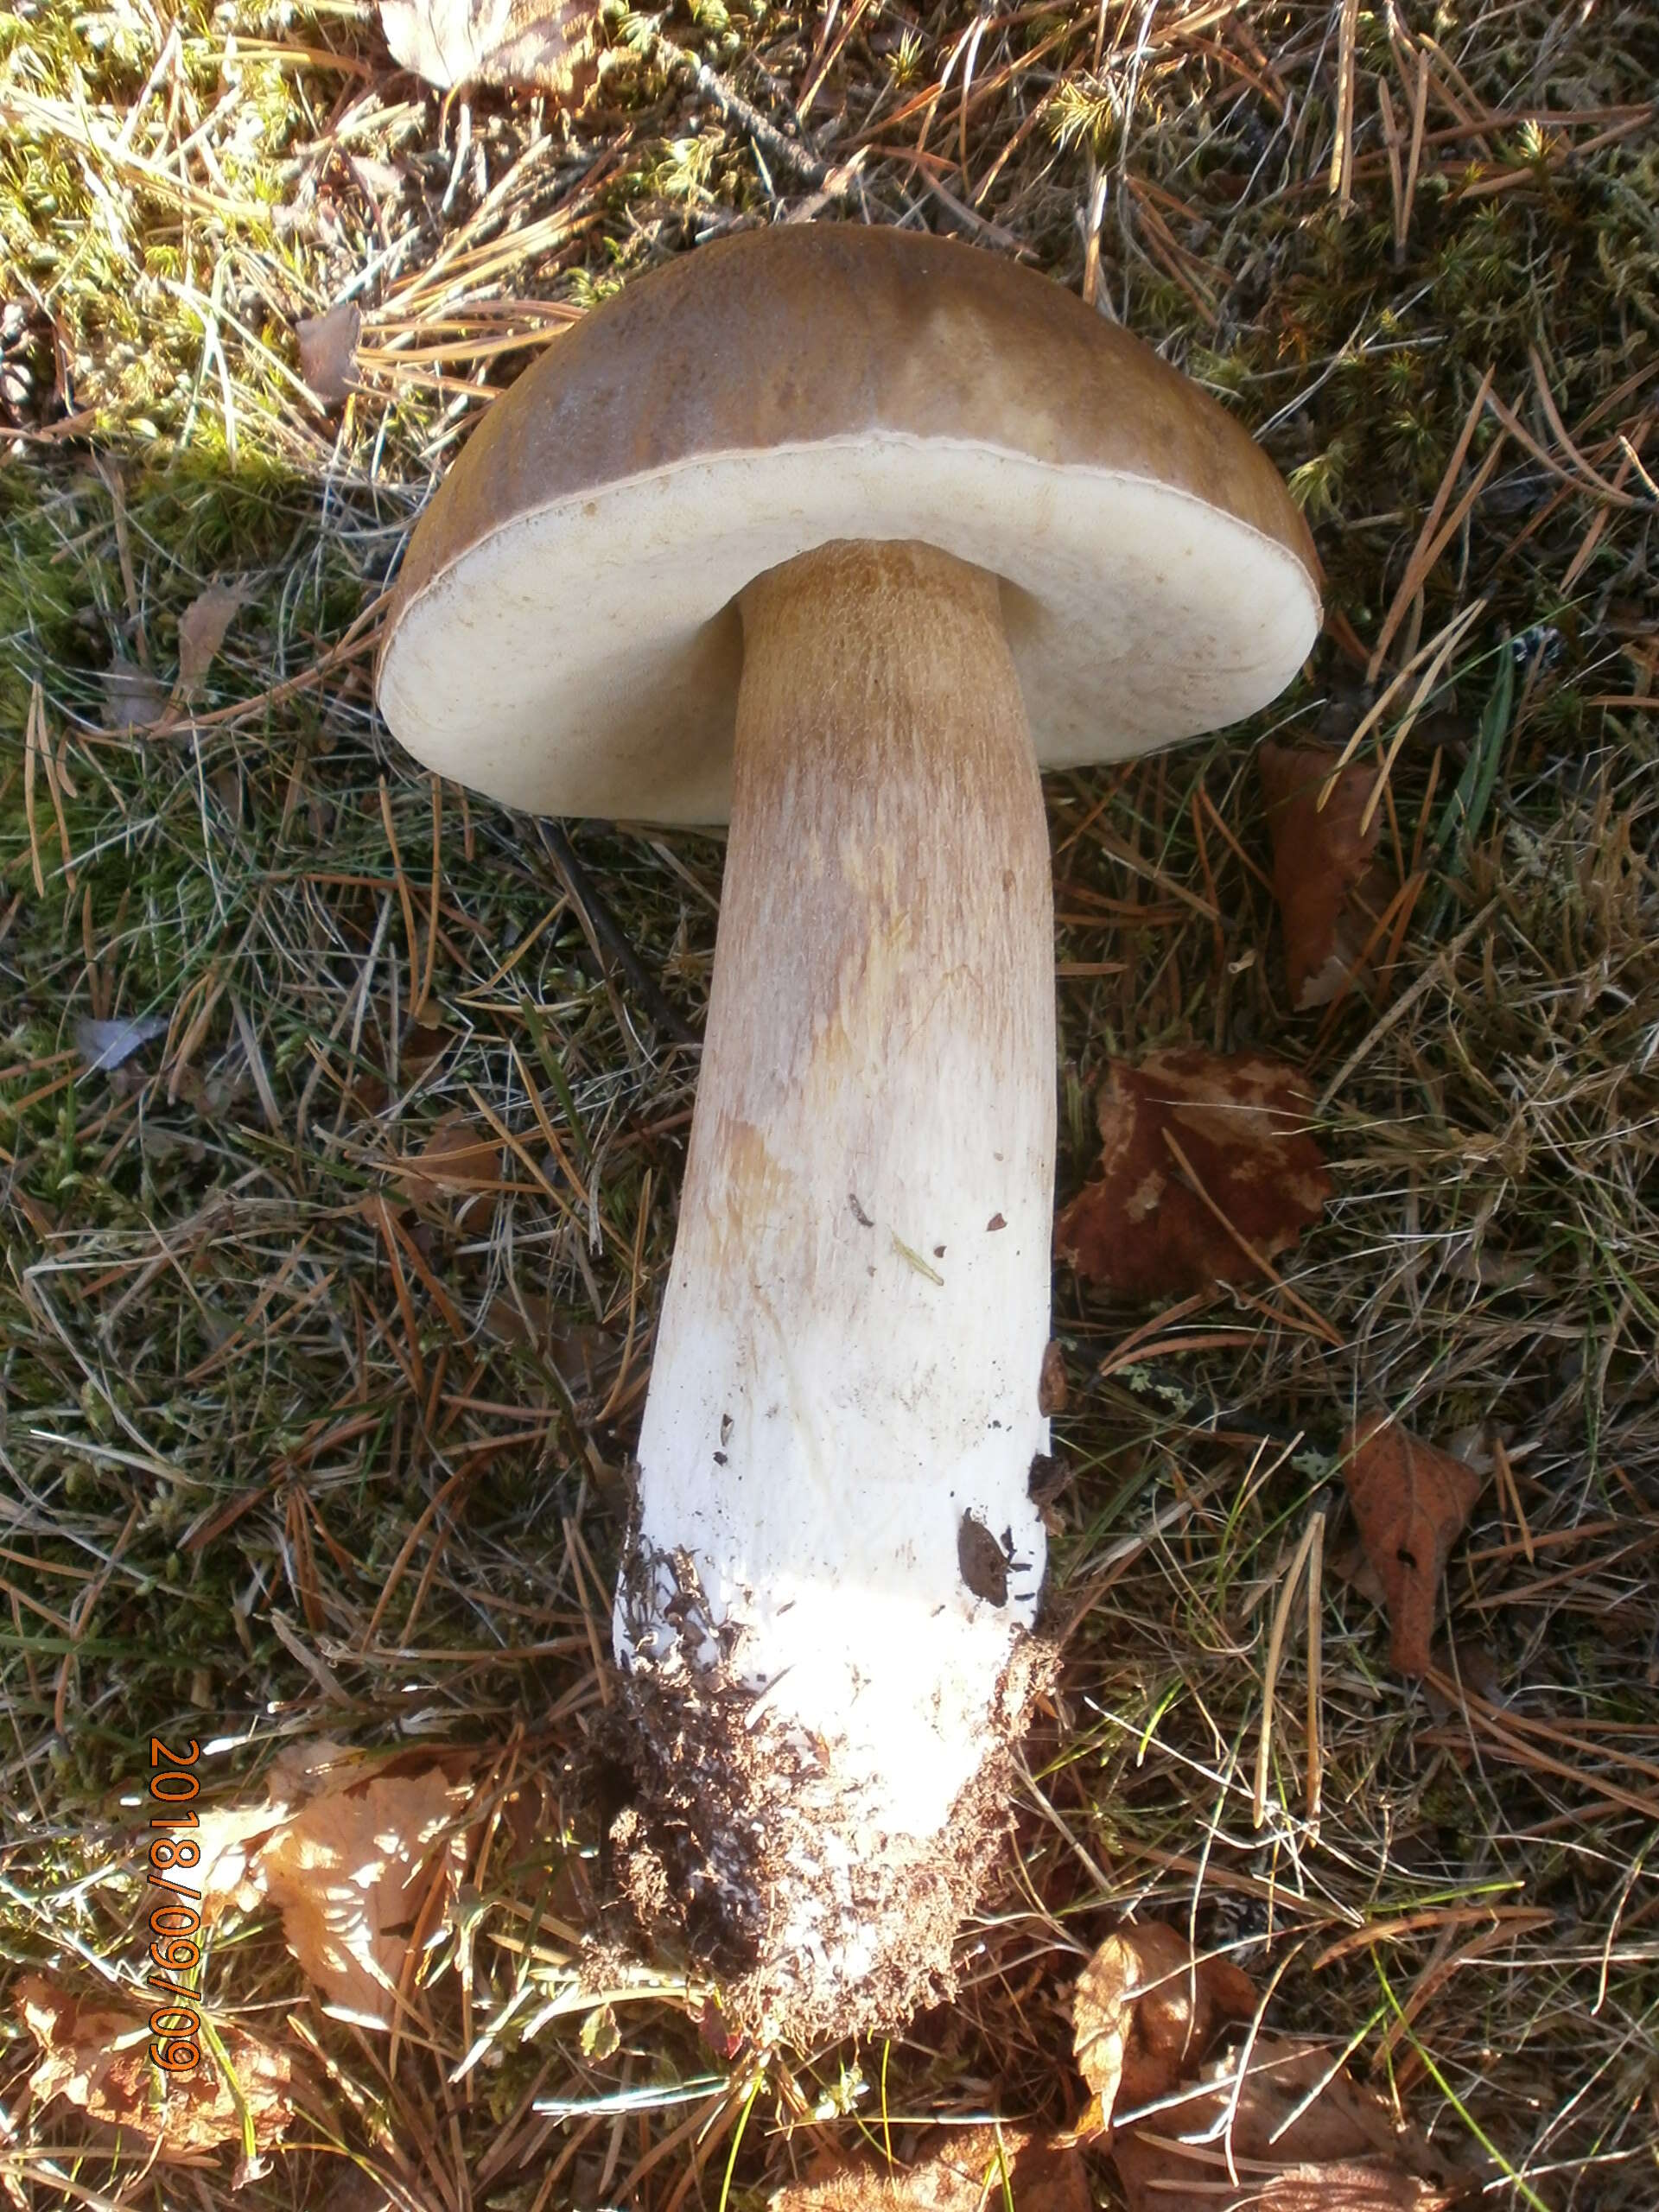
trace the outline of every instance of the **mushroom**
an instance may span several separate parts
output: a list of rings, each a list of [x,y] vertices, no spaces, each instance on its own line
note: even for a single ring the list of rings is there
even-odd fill
[[[714,1964],[744,2025],[795,2039],[892,2027],[949,1987],[952,1942],[1006,1831],[1014,1751],[1050,1661],[1036,1625],[1046,1549],[1030,1478],[1050,1441],[1038,1386],[1048,1334],[1056,1110],[1052,894],[1039,770],[1125,757],[1229,723],[1262,707],[1298,670],[1320,623],[1312,542],[1271,463],[1210,397],[1065,289],[982,251],[912,233],[830,226],[757,231],[702,248],[636,282],[575,327],[486,416],[410,541],[378,673],[378,702],[393,732],[427,766],[531,812],[730,825],[711,996],[678,1226],[638,1450],[636,1504],[615,1605],[637,1791],[613,1836],[635,1904]]]

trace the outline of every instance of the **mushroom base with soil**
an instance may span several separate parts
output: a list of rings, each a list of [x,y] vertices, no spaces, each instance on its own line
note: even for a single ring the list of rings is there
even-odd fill
[[[993,575],[916,543],[836,543],[789,561],[746,588],[730,836],[708,1028],[676,1246],[639,1445],[638,1506],[614,1623],[628,1686],[637,1795],[613,1831],[624,1880],[648,1920],[672,1919],[734,1985],[737,2015],[753,2031],[795,2038],[893,2026],[949,1986],[951,1940],[1006,1827],[1012,1752],[1048,1658],[1033,1630],[1046,1554],[1028,1473],[1049,1442],[1038,1388],[1048,1331],[1055,1113],[1052,897],[1046,830],[1033,752]]]

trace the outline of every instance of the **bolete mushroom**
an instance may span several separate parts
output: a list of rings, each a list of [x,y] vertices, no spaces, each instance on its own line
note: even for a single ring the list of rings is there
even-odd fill
[[[1012,1758],[1043,1663],[1034,1631],[1046,1551],[1028,1476],[1049,1443],[1038,1383],[1049,1326],[1055,1114],[1052,893],[1039,770],[1127,756],[1231,722],[1268,702],[1308,653],[1320,620],[1312,543],[1272,465],[1218,406],[1133,338],[1039,275],[968,247],[907,232],[785,226],[711,245],[635,282],[571,330],[488,414],[417,527],[406,557],[378,676],[385,719],[423,763],[532,812],[730,825],[710,1005],[678,1227],[638,1451],[638,1498],[613,1621],[631,1703],[638,1796],[614,1830],[622,1870],[644,1910],[672,1917],[727,1976],[746,2025],[795,2037],[893,2025],[948,1985],[952,1941],[1006,1827]]]

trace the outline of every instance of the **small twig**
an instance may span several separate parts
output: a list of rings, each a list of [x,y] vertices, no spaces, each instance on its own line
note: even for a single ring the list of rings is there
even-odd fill
[[[1323,1681],[1322,1615],[1325,1514],[1323,1509],[1315,1514],[1307,1569],[1306,1745],[1306,1822],[1310,1840],[1317,1840],[1321,1814],[1323,1761],[1322,1696]]]
[[[1536,1555],[1533,1537],[1521,1499],[1509,1454],[1501,1439],[1493,1438],[1493,1458],[1500,1495],[1515,1518],[1529,1567],[1535,1567]]]
[[[1402,268],[1404,256],[1403,215],[1403,184],[1401,154],[1402,137],[1386,79],[1379,75],[1376,83],[1379,118],[1384,141],[1389,177],[1394,228],[1394,263],[1396,269]]]
[[[1602,499],[1615,506],[1631,511],[1651,511],[1652,500],[1622,491],[1595,472],[1588,480],[1567,467],[1536,440],[1493,390],[1487,395],[1487,404],[1505,428],[1547,470],[1582,497]]]
[[[669,1003],[586,874],[562,829],[544,818],[537,823],[538,836],[602,966],[607,951],[620,969],[635,996],[657,1028],[682,1045],[700,1043],[698,1034]]]
[[[749,136],[763,153],[809,184],[837,195],[850,190],[857,179],[850,165],[835,168],[807,147],[783,133],[702,60],[656,30],[652,35],[652,54],[664,68],[689,70],[700,92]]]
[[[430,779],[432,830],[429,926],[424,962],[417,988],[412,962],[410,976],[411,1021],[423,1017],[430,998],[439,928],[442,836],[442,779],[435,775]]]
[[[1396,246],[1397,259],[1403,260],[1418,182],[1424,135],[1428,85],[1427,54],[1420,53],[1413,93],[1412,128]]]
[[[384,775],[379,779],[378,795],[382,823],[393,864],[395,880],[402,910],[409,962],[410,993],[409,1020],[415,1020],[418,1012],[417,995],[421,969],[421,949],[416,931],[412,897],[403,865],[386,779]],[[434,932],[436,927],[435,906],[433,916]]]
[[[1283,1580],[1271,1627],[1263,1679],[1262,1714],[1254,1781],[1252,1826],[1257,1832],[1266,1824],[1275,1684],[1287,1631],[1292,1605],[1306,1567],[1322,1535],[1325,1520],[1324,1511],[1316,1511],[1309,1521]],[[1310,1797],[1313,1788],[1313,1745],[1309,1740]]]
[[[1358,0],[1343,0],[1339,29],[1338,106],[1328,188],[1331,196],[1340,194],[1339,213],[1345,217],[1352,206],[1353,141],[1358,15]]]

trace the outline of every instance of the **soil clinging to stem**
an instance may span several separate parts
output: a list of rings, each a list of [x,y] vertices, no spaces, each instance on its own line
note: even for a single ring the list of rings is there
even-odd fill
[[[634,1651],[616,1744],[634,1793],[609,1826],[614,1876],[642,1930],[657,1944],[691,1953],[721,1977],[725,2015],[762,2044],[784,2040],[803,2049],[827,2036],[893,2031],[956,1991],[952,1945],[1009,1833],[1016,1753],[1037,1698],[1053,1678],[1058,1651],[1042,1634],[1019,1635],[986,1718],[983,1758],[938,1834],[920,1837],[881,1832],[868,1792],[848,1777],[836,1744],[791,1725],[718,1649],[691,1565],[683,1554],[673,1561],[639,1560],[629,1583],[670,1566],[683,1598],[678,1645],[664,1657]]]

